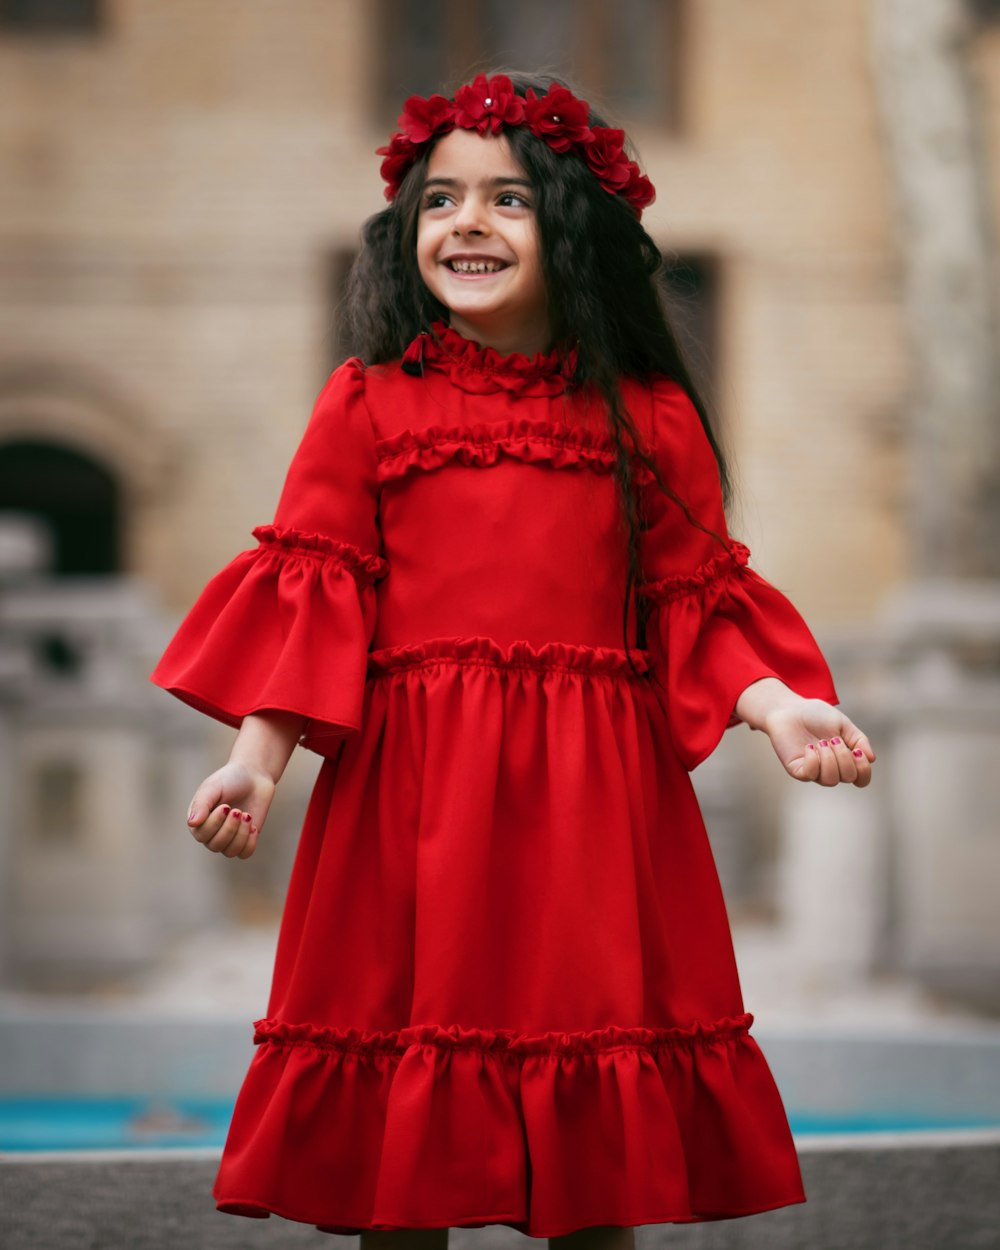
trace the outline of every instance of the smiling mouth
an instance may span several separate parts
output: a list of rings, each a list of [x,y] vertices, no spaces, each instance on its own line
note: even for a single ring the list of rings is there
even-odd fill
[[[490,260],[476,261],[460,259],[453,259],[445,262],[446,267],[453,272],[461,274],[473,274],[496,273],[508,267],[506,263],[498,260]]]

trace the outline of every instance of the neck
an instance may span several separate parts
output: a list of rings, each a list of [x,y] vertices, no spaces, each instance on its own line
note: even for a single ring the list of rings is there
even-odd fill
[[[503,325],[480,323],[475,320],[453,314],[448,318],[451,328],[464,337],[477,343],[483,347],[488,347],[503,355],[518,353],[528,356],[549,352],[551,344],[551,335],[546,318],[537,324],[522,321],[507,326]]]

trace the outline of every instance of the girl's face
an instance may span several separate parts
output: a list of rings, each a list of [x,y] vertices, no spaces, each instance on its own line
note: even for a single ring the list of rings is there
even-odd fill
[[[421,278],[434,296],[451,311],[450,325],[462,335],[506,354],[516,351],[531,354],[548,349],[550,336],[533,189],[525,174],[512,157],[506,138],[457,129],[440,140],[431,152],[418,220],[417,257]]]

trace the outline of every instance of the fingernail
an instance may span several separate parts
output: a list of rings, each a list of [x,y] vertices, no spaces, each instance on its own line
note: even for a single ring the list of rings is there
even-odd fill
[[[195,816],[195,808],[193,804],[188,813],[187,820],[189,824],[194,820]]]
[[[830,745],[829,740],[823,739],[819,741],[821,747],[827,747]]]
[[[815,744],[810,743],[806,745],[808,750],[816,750]]]
[[[252,822],[251,821],[251,815],[248,813],[244,813],[242,819],[248,823]]]
[[[259,832],[256,826],[251,825],[250,833],[251,835],[255,835]]]
[[[832,745],[840,745],[842,740],[838,737],[835,737],[830,740]]]
[[[863,757],[864,752],[860,749],[854,749],[852,753],[855,757],[859,758]]]

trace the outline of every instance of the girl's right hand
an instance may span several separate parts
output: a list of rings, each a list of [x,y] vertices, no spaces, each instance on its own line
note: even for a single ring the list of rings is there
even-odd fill
[[[195,792],[189,811],[187,825],[194,838],[210,851],[223,853],[226,857],[248,859],[254,851],[275,790],[275,781],[265,772],[252,769],[245,764],[231,760],[204,780]]]

